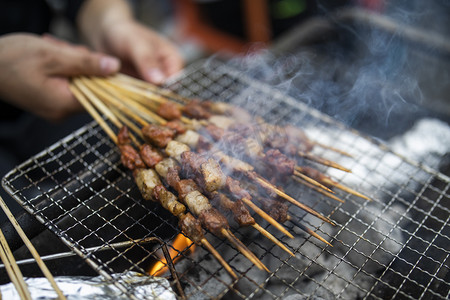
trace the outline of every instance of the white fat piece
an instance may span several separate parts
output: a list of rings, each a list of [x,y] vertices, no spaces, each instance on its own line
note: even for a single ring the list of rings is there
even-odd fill
[[[194,215],[198,216],[203,210],[208,210],[212,208],[212,207],[208,199],[202,194],[198,191],[196,190],[190,192],[185,196],[184,201],[185,203]]]
[[[209,118],[208,121],[214,125],[220,128],[227,129],[232,125],[236,123],[237,121],[237,120],[230,117],[219,115],[214,115]]]
[[[190,151],[190,147],[187,145],[183,143],[173,140],[169,142],[165,149],[166,153],[171,157],[175,159],[176,161],[181,162],[181,155],[183,152]]]
[[[209,192],[217,191],[218,190],[225,186],[226,182],[226,177],[223,172],[218,162],[211,158],[210,158],[200,166],[202,175],[205,185],[206,190]]]
[[[155,169],[158,174],[163,178],[166,178],[169,170],[170,168],[174,168],[178,166],[178,164],[175,159],[171,158],[165,158],[155,165]]]
[[[187,130],[186,132],[177,136],[175,140],[182,143],[187,145],[190,147],[195,149],[197,147],[200,136],[198,133],[192,130]]]
[[[145,200],[150,200],[155,201],[152,194],[154,189],[157,185],[161,184],[160,178],[159,177],[155,170],[151,169],[137,169],[134,174],[135,176],[135,181],[142,195]]]

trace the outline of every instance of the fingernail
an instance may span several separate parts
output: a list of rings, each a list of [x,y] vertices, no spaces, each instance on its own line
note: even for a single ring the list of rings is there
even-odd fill
[[[163,73],[158,69],[150,69],[147,73],[149,80],[154,83],[160,83],[164,81],[165,77]]]
[[[105,56],[100,59],[100,65],[101,71],[105,73],[109,73],[113,72],[118,71],[119,67],[120,67],[120,63],[118,59],[113,57],[107,56]]]

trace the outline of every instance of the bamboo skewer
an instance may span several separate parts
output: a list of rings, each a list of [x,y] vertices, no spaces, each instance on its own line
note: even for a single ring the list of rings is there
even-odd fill
[[[320,189],[313,185],[309,183],[298,177],[293,177],[294,180],[304,185],[309,187],[309,188],[313,189],[319,193],[325,196],[335,200],[339,202],[344,203],[345,201],[339,198],[333,194],[327,192],[321,189]]]
[[[309,207],[301,203],[294,199],[293,198],[277,188],[262,178],[260,177],[256,177],[255,180],[263,186],[273,191],[279,196],[309,213],[330,224],[335,225],[331,220],[324,216],[323,216],[316,211]]]
[[[333,191],[324,185],[317,181],[299,172],[297,168],[299,167],[297,165],[295,168],[294,175],[304,180],[313,185],[326,191],[330,193],[334,193]]]
[[[256,223],[251,226],[253,227],[257,230],[263,235],[271,241],[281,248],[286,252],[292,256],[295,256],[289,249],[271,234],[257,223]]]
[[[332,186],[333,186],[346,192],[364,199],[370,201],[370,198],[354,190],[335,181],[325,175],[320,173],[317,179],[320,182],[325,185]],[[296,167],[297,172],[302,172],[305,170],[301,167]]]
[[[52,275],[34,247],[9,209],[1,196],[0,197],[0,205],[15,229],[30,252],[36,261],[41,270],[50,283],[53,288],[58,295],[58,299],[62,300],[66,298],[56,283]]]
[[[29,291],[25,281],[22,274],[12,253],[7,242],[5,237],[3,233],[0,228],[0,257],[4,265],[9,277],[11,281],[15,287],[21,299],[32,299]]]
[[[291,238],[295,237],[288,231],[278,222],[269,215],[263,210],[260,208],[249,199],[245,198],[240,199],[254,211],[272,225],[280,231],[286,235]]]
[[[337,169],[347,172],[351,172],[351,170],[342,166],[339,164],[335,162],[316,156],[306,152],[298,151],[298,153],[297,153],[299,156],[318,163],[323,165],[331,167]]]
[[[232,234],[232,232],[224,228],[222,228],[221,232],[223,236],[227,238],[234,246],[256,266],[260,269],[266,271],[270,273],[269,269],[244,245],[239,239]]]
[[[206,238],[202,238],[204,239],[201,239],[201,242],[207,249],[219,262],[233,278],[238,279],[238,277],[229,265],[217,251],[209,242]]]
[[[292,218],[289,214],[287,217],[287,220],[294,224],[294,225],[298,227],[304,231],[318,239],[323,242],[332,247],[334,246],[328,242],[328,241],[312,230],[304,225],[292,219]]]

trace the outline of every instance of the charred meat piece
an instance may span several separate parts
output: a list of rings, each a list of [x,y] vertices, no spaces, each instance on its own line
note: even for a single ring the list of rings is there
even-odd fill
[[[129,144],[125,144],[123,145],[119,145],[119,147],[121,154],[121,163],[127,168],[131,170],[133,170],[139,168],[145,168],[146,166],[144,162],[142,160],[139,153]]]
[[[226,182],[226,187],[228,191],[232,194],[235,199],[243,199],[241,198],[251,199],[249,192],[241,187],[239,181],[236,180],[230,177],[227,177]]]
[[[158,115],[167,120],[172,120],[179,119],[182,115],[178,105],[176,103],[169,101],[162,103],[158,108],[156,112]]]
[[[174,130],[175,131],[177,135],[185,133],[187,129],[185,125],[179,120],[173,120],[168,122],[167,122],[165,126],[169,128]]]
[[[252,217],[242,201],[240,200],[233,201],[226,196],[222,193],[215,193],[214,197],[214,201],[217,201],[221,207],[225,210],[230,210],[233,214],[235,221],[241,226],[250,226],[256,223],[253,217]]]
[[[182,153],[181,154],[181,158],[180,162],[181,164],[182,176],[187,178],[191,178],[195,179],[201,176],[200,169],[201,169],[201,165],[206,162],[206,158],[191,151],[186,151]]]
[[[218,236],[222,236],[222,230],[224,229],[228,229],[229,227],[228,221],[226,219],[223,215],[218,212],[215,208],[211,207],[210,209],[204,210],[199,214],[198,218],[201,224],[211,232],[216,235]]]
[[[196,219],[189,213],[182,215],[179,220],[179,225],[182,231],[195,243],[199,245],[201,244],[201,240],[204,238],[203,231],[202,226],[201,228],[201,223]]]
[[[285,155],[282,153],[277,149],[270,149],[264,154],[266,154],[264,158],[265,163],[269,165],[275,172],[276,174],[282,178],[286,176],[290,176],[294,173],[294,169],[296,164],[294,160],[290,159]]]
[[[275,199],[271,198],[260,198],[264,211],[266,211],[271,217],[277,221],[277,222],[282,223],[286,222],[288,217],[288,206],[284,203]]]
[[[163,157],[161,153],[148,144],[143,144],[140,148],[140,154],[141,158],[148,167],[152,168],[163,159]]]
[[[208,111],[208,110],[204,108],[199,100],[193,100],[184,106],[183,111],[188,117],[196,119],[208,119],[211,115]]]
[[[146,141],[155,146],[161,148],[166,147],[168,143],[172,140],[175,135],[175,130],[166,127],[153,124],[148,124],[142,128],[142,132]]]
[[[117,135],[118,144],[121,145],[131,144],[131,139],[130,139],[128,127],[124,126],[119,130],[119,132]]]

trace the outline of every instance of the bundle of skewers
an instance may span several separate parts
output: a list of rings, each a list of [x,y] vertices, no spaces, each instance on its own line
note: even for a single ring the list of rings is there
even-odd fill
[[[283,189],[282,183],[292,179],[313,190],[337,201],[343,202],[333,190],[338,189],[365,199],[368,197],[337,182],[314,167],[298,165],[297,157],[347,172],[351,171],[332,161],[313,155],[311,150],[315,147],[324,147],[345,155],[350,155],[334,148],[314,142],[298,127],[269,124],[260,118],[252,116],[244,109],[221,102],[186,98],[167,90],[122,74],[106,78],[81,77],[72,79],[71,88],[74,95],[114,142],[120,151],[122,164],[132,172],[136,184],[144,199],[156,202],[178,218],[181,231],[196,244],[204,246],[228,272],[232,277],[237,278],[235,272],[208,241],[204,233],[205,229],[220,238],[226,239],[258,268],[270,272],[267,268],[232,232],[227,216],[232,216],[238,225],[252,227],[289,254],[294,255],[283,243],[255,221],[254,214],[258,215],[287,237],[294,237],[282,224],[290,222],[326,244],[331,245],[328,241],[289,215],[289,205],[294,205],[325,222],[333,224],[332,220],[290,196]]]

